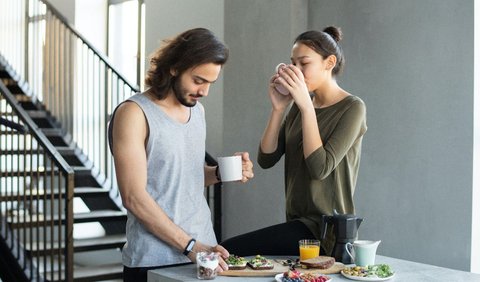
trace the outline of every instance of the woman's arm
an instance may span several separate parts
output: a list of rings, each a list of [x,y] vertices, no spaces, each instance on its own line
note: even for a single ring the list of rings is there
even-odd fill
[[[303,74],[297,67],[291,65],[281,70],[278,82],[290,91],[295,103],[301,112],[303,141],[303,149],[304,157],[306,158],[313,152],[324,145],[323,144],[318,127],[315,110],[306,85]]]
[[[282,135],[284,131],[283,119],[285,111],[291,103],[292,99],[292,95],[283,95],[276,91],[275,86],[275,81],[279,78],[279,74],[277,73],[272,76],[269,82],[269,87],[268,92],[272,107],[269,118],[261,139],[257,159],[258,162],[262,168],[267,168],[271,167],[280,159],[283,154],[283,149],[278,147],[285,145],[278,142],[282,141],[284,137]]]
[[[272,109],[268,122],[261,139],[260,147],[262,152],[266,154],[273,153],[277,149],[279,134],[283,118],[283,111],[279,110]]]
[[[317,179],[322,179],[328,176],[337,166],[355,144],[366,133],[366,108],[364,104],[360,99],[351,103],[345,111],[336,125],[334,130],[323,145],[309,155],[306,159],[307,167],[312,178]]]

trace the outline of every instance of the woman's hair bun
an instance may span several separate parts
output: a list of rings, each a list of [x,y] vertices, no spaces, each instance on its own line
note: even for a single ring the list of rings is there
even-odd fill
[[[330,27],[327,27],[322,31],[328,34],[337,42],[341,41],[343,36],[343,34],[340,28],[338,27],[332,26],[328,26]]]

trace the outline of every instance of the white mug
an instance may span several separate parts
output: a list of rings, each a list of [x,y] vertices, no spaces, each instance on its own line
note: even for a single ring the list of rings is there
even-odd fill
[[[221,181],[224,182],[237,181],[242,179],[243,177],[242,162],[242,158],[239,154],[235,156],[219,157],[217,159],[219,168],[220,176]]]
[[[355,263],[355,265],[364,267],[368,265],[374,265],[375,261],[376,251],[378,246],[381,241],[357,240],[353,244],[348,242],[345,246],[347,252]]]

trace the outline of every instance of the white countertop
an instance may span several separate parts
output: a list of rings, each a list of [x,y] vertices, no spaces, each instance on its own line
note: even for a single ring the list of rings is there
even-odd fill
[[[377,255],[375,264],[384,263],[389,264],[395,272],[395,276],[387,281],[398,282],[410,281],[415,282],[435,282],[439,281],[458,282],[480,282],[480,274],[477,274],[430,265],[382,256]],[[196,267],[193,263],[188,265],[169,267],[148,271],[148,282],[167,282],[190,281],[201,281],[196,278]],[[242,281],[247,282],[271,282],[275,281],[274,277],[237,277],[217,276],[214,282],[238,282]],[[332,277],[332,282],[341,281],[355,281],[346,278],[339,274],[329,274],[328,276]],[[279,257],[268,257],[271,258],[281,258]]]

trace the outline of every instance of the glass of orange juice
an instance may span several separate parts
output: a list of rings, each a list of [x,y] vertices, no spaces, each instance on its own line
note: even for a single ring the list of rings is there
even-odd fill
[[[304,239],[299,241],[300,260],[304,260],[312,258],[319,256],[320,250],[320,242],[319,240],[309,239]]]

